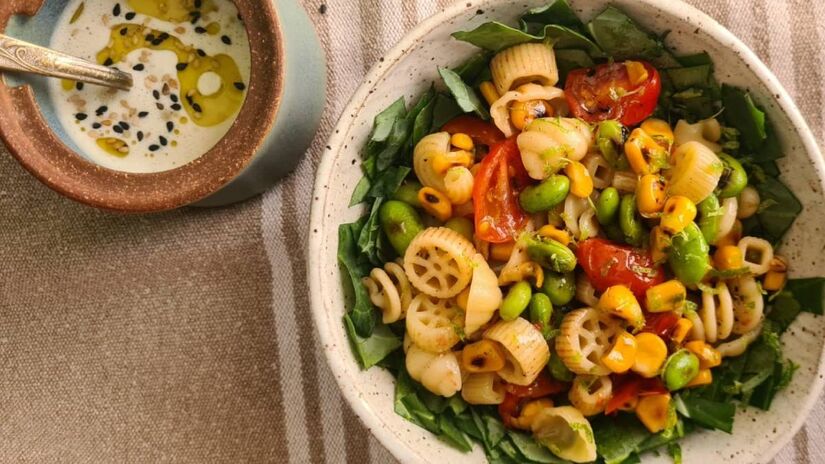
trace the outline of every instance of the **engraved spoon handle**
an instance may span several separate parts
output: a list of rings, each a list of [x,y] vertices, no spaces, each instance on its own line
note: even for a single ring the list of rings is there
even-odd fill
[[[134,83],[131,74],[100,65],[53,50],[32,44],[0,34],[0,69],[3,70],[37,74],[51,77],[67,79],[124,90],[129,90]]]

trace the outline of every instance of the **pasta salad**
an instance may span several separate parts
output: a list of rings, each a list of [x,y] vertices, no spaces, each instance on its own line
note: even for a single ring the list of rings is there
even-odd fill
[[[709,54],[678,55],[617,8],[609,7],[585,25],[564,0],[526,11],[516,27],[493,21],[452,35],[479,48],[478,54],[456,69],[438,69],[441,79],[409,109],[402,97],[378,115],[363,154],[363,178],[355,188],[350,206],[366,204],[369,212],[356,223],[340,225],[338,257],[352,287],[352,305],[343,319],[355,355],[362,368],[384,367],[396,378],[395,412],[465,453],[478,442],[491,463],[639,462],[642,453],[662,449],[681,462],[680,438],[701,428],[732,432],[736,406],[769,409],[776,394],[789,384],[797,365],[783,356],[779,338],[802,310],[822,315],[823,278],[789,279],[790,262],[776,249],[803,207],[778,177],[782,148],[766,115],[746,90],[716,82]]]

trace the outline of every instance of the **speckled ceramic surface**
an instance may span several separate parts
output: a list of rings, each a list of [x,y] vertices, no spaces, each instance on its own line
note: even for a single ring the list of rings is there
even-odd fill
[[[393,413],[393,378],[380,369],[361,372],[351,352],[341,319],[345,309],[341,273],[336,256],[338,224],[356,220],[365,211],[347,206],[352,190],[361,177],[359,152],[369,133],[374,115],[400,96],[411,99],[421,94],[434,81],[438,81],[436,66],[455,66],[476,52],[474,47],[451,40],[450,34],[459,29],[470,29],[490,19],[512,23],[525,8],[545,3],[541,1],[488,0],[477,2],[460,2],[420,25],[374,68],[345,111],[319,169],[312,207],[309,273],[313,314],[327,358],[345,397],[372,432],[401,462],[435,462],[468,463],[485,462],[480,448],[465,456],[442,444],[431,435]],[[766,109],[782,141],[787,157],[781,160],[782,177],[806,207],[786,239],[782,251],[792,261],[792,276],[807,277],[823,273],[817,264],[822,259],[825,237],[820,227],[825,223],[825,169],[815,141],[796,107],[771,73],[738,39],[706,15],[680,1],[622,0],[611,1],[654,32],[671,31],[667,42],[681,54],[706,50],[713,56],[718,80],[749,88]],[[822,359],[825,319],[802,314],[782,339],[787,355],[801,366],[790,387],[776,398],[771,411],[739,410],[733,434],[702,431],[683,440],[684,463],[768,462],[799,428],[823,388]],[[609,2],[602,0],[574,0],[570,1],[583,19],[592,17]],[[668,457],[645,456],[644,462],[670,462]]]
[[[201,158],[174,170],[150,174],[131,174],[102,168],[76,153],[54,115],[41,77],[4,75],[0,87],[0,137],[25,168],[51,188],[73,199],[96,207],[123,212],[150,212],[170,209],[200,201],[202,206],[216,206],[243,200],[261,192],[294,169],[312,138],[324,104],[325,86],[324,58],[308,18],[295,0],[273,0],[269,2],[254,0],[235,0],[240,14],[245,20],[252,57],[252,72],[246,100],[235,123],[225,137]],[[0,3],[0,31],[42,45],[48,45],[52,25],[65,5],[67,0],[5,0]],[[277,118],[285,113],[291,117]]]

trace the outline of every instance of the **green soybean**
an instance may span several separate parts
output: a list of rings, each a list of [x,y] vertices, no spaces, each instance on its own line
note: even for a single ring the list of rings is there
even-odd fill
[[[528,187],[520,194],[519,199],[521,205],[524,210],[529,213],[536,213],[548,211],[564,201],[570,189],[570,180],[565,175],[552,175],[541,183],[534,186]]]
[[[722,219],[721,203],[716,195],[711,195],[697,205],[698,215],[697,223],[705,239],[709,243],[714,243],[718,237]]]
[[[543,293],[536,293],[532,295],[529,307],[529,317],[531,322],[538,325],[545,338],[549,338],[550,332],[552,328],[551,323],[551,319],[553,311],[553,306],[551,301],[547,295]]]
[[[532,289],[530,284],[525,281],[520,281],[511,287],[503,301],[499,310],[501,318],[506,321],[511,321],[517,319],[527,308],[530,303],[532,295]]]
[[[614,222],[618,213],[621,198],[617,189],[613,187],[609,187],[601,192],[595,204],[596,208],[596,215],[598,220],[601,225],[606,226]]]
[[[397,189],[392,198],[394,200],[401,201],[417,208],[422,207],[418,198],[418,192],[424,187],[419,182],[413,181],[407,181]]]
[[[549,298],[552,304],[558,306],[566,305],[574,298],[576,289],[575,274],[572,272],[561,273],[555,272],[545,272],[542,290]]]
[[[686,350],[680,350],[670,356],[666,363],[662,374],[662,378],[668,390],[673,391],[679,390],[683,388],[698,375],[700,368],[700,363],[698,357],[694,354]]]
[[[668,259],[671,269],[677,278],[686,285],[693,285],[699,283],[710,269],[709,246],[700,229],[695,223],[691,223],[681,232],[673,237]]]
[[[566,246],[555,240],[535,236],[527,239],[527,253],[532,260],[542,266],[555,272],[569,272],[575,269],[577,262],[575,254]]]
[[[748,177],[746,172],[738,160],[724,153],[719,153],[718,156],[722,161],[725,166],[723,173],[718,186],[718,194],[719,198],[730,198],[738,196],[745,188],[748,184]]]
[[[462,217],[454,217],[447,221],[443,226],[457,232],[472,242],[474,238],[474,227],[473,223],[469,219]]]
[[[619,208],[619,225],[624,236],[625,241],[629,244],[636,247],[640,247],[644,244],[644,240],[647,235],[643,226],[640,220],[637,216],[637,210],[635,194],[627,194],[622,197]]]
[[[622,124],[614,120],[609,120],[599,123],[596,135],[596,142],[599,149],[606,161],[615,168],[618,164],[622,148],[626,140],[628,131]]]
[[[407,248],[416,235],[422,231],[424,227],[419,214],[410,204],[401,201],[391,200],[382,204],[379,210],[379,221],[390,243],[399,255],[403,256]]]
[[[553,378],[563,382],[569,382],[573,380],[575,376],[563,362],[560,357],[554,352],[553,352],[548,363],[548,370]]]

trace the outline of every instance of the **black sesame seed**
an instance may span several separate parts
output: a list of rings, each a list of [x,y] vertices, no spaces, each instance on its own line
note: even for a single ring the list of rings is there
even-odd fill
[[[176,104],[171,105],[171,109],[175,111],[180,111],[182,108],[180,104],[178,103],[174,103]]]
[[[88,116],[86,113],[77,113],[75,116],[77,120],[82,121],[86,120]]]
[[[200,9],[202,6],[202,0],[195,0],[194,5],[196,9]]]
[[[200,105],[196,103],[195,102],[192,106],[193,110],[199,113],[202,113],[202,109]]]
[[[125,131],[131,130],[130,129],[130,125],[127,123],[123,121],[122,120],[119,124],[120,127]]]
[[[164,32],[163,33],[162,32],[158,38],[159,39],[162,41],[168,40],[170,36],[168,33]]]
[[[179,101],[179,97],[175,94],[171,94],[170,97],[171,101],[177,103]]]
[[[155,40],[155,36],[152,34],[148,34],[145,36],[145,40],[148,42],[152,42]]]
[[[125,28],[121,28],[119,32],[121,36],[125,36],[128,32],[128,28],[124,27]]]
[[[173,131],[175,126],[173,122],[172,121],[168,121],[166,125],[168,132],[172,132]]]
[[[154,152],[160,149],[160,146],[153,144],[148,147],[150,151]]]
[[[188,67],[188,63],[179,63],[176,65],[176,69],[179,71],[183,71]]]
[[[221,38],[222,42],[228,45],[231,45],[232,43],[231,39],[228,36],[224,35]]]
[[[144,136],[144,135],[142,131],[138,131],[136,135],[139,142],[143,140]]]
[[[113,60],[111,58],[107,58],[104,62],[103,65],[106,66],[111,66],[113,64]]]
[[[238,90],[242,91],[246,89],[246,87],[244,83],[242,82],[235,82],[234,85]]]
[[[160,92],[158,90],[154,90],[153,93],[153,97],[157,100],[161,99],[160,98]]]
[[[119,134],[122,134],[124,131],[124,129],[118,125],[112,127],[113,131]]]
[[[200,49],[198,49],[197,52],[199,56],[204,57],[206,56],[206,52],[204,50]]]
[[[193,98],[191,96],[187,95],[186,98],[187,102],[191,105],[189,106],[193,105]]]
[[[145,69],[145,65],[143,64],[138,64],[133,67],[133,70],[138,71],[142,71]]]
[[[327,12],[327,5],[325,4],[321,4],[319,8],[319,13],[323,15],[324,14]]]
[[[113,15],[117,17],[118,16],[121,14],[121,7],[119,3],[115,5],[113,9]]]
[[[126,14],[125,17],[128,20],[132,20],[136,17],[136,13],[134,12],[130,12]]]
[[[156,46],[158,46],[162,44],[163,42],[163,40],[157,38],[151,42],[151,45]]]
[[[82,91],[84,88],[84,83],[81,82],[77,82],[76,84],[76,88],[78,91]]]
[[[166,108],[165,107],[164,105],[160,103],[156,103],[156,106],[158,110],[162,111]]]
[[[101,106],[96,110],[96,114],[97,116],[101,116],[108,111],[108,106],[104,105],[102,106]]]
[[[139,112],[138,115],[139,118],[144,118],[148,116],[149,114],[149,112],[145,111],[141,111],[143,112]]]
[[[97,123],[93,123],[92,128],[95,129],[99,129],[103,126],[101,124],[96,122]]]
[[[160,136],[159,139],[161,145],[163,146],[167,146],[168,142],[168,141],[164,136]]]
[[[195,29],[195,32],[199,34],[203,34],[207,32],[207,29],[201,26],[197,26]]]

